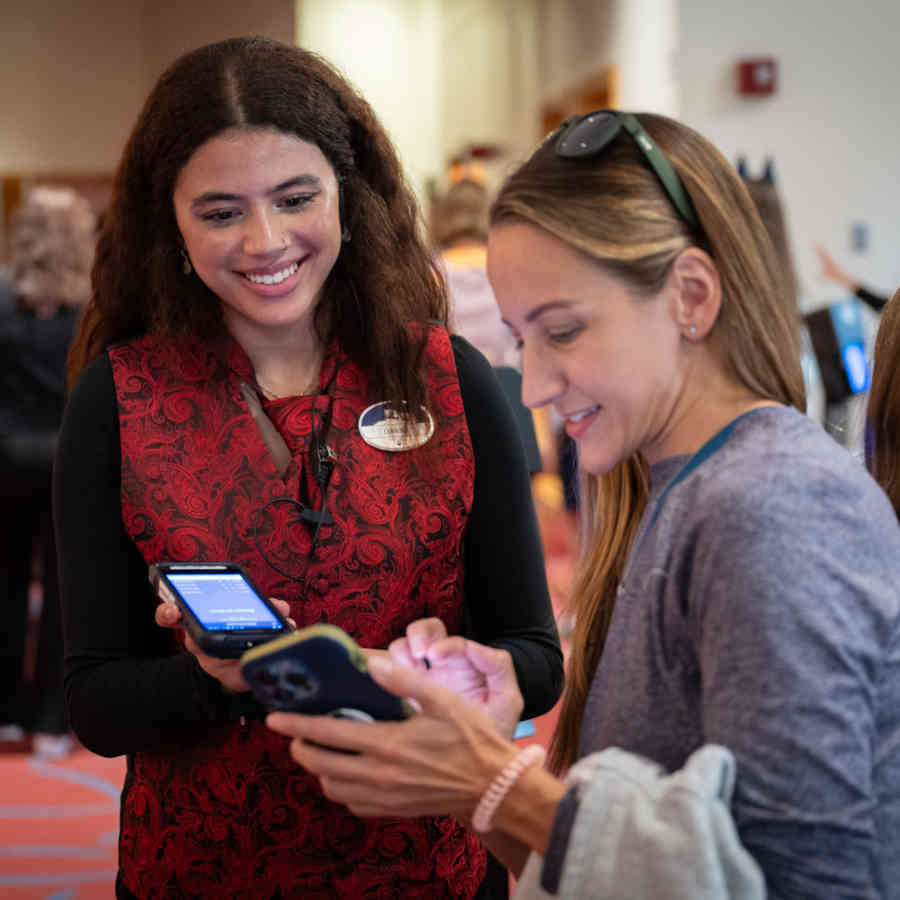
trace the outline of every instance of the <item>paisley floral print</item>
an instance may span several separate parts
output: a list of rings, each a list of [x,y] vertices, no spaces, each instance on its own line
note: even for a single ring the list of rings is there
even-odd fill
[[[241,394],[241,381],[254,383],[251,363],[236,342],[167,344],[150,337],[109,350],[119,406],[122,458],[121,508],[126,528],[148,563],[160,560],[231,560],[244,565],[264,592],[288,601],[298,627],[326,620],[347,630],[363,647],[386,647],[415,618],[437,614],[454,634],[462,627],[463,535],[473,498],[474,464],[450,342],[443,329],[431,329],[425,361],[436,434],[423,448],[391,454],[366,445],[357,431],[358,415],[373,402],[365,372],[333,347],[320,374],[320,394],[262,403],[291,451],[291,463],[281,478]],[[452,819],[362,820],[322,796],[317,781],[290,760],[285,739],[269,731],[260,719],[205,726],[197,744],[132,755],[123,798],[119,861],[124,885],[138,897],[242,898],[472,898],[485,874],[483,845]],[[330,412],[327,442],[337,458],[325,499],[310,466],[310,444]],[[311,555],[312,531],[299,517],[299,505],[328,508],[334,523],[321,525]]]

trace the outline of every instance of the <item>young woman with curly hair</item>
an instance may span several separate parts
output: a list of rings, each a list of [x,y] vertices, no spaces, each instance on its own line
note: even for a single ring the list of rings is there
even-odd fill
[[[69,362],[74,386],[61,434],[54,484],[67,655],[67,702],[73,728],[87,747],[103,755],[129,755],[121,818],[118,897],[488,897],[485,850],[478,839],[449,817],[363,821],[323,796],[316,779],[291,763],[286,739],[268,730],[235,661],[212,658],[185,635],[173,604],[158,604],[147,582],[148,565],[164,560],[238,562],[298,626],[326,621],[346,629],[363,648],[386,649],[412,621],[428,616],[451,636],[470,635],[516,667],[529,716],[549,710],[561,689],[562,661],[545,580],[524,455],[508,405],[483,356],[445,330],[447,297],[419,235],[418,212],[392,146],[367,103],[321,57],[262,38],[237,38],[192,51],[163,74],[143,108],[120,163],[93,274],[94,292]],[[391,447],[368,432],[362,414],[374,409],[404,428]]]

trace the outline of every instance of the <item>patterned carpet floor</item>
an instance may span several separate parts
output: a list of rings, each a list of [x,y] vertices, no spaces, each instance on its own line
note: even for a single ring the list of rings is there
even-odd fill
[[[55,762],[39,761],[23,753],[0,754],[0,895],[6,900],[109,900],[114,897],[119,794],[125,771],[125,758],[103,759],[79,747],[65,759]]]

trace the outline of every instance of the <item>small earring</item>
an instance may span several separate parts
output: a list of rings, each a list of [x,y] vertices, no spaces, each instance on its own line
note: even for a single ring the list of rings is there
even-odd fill
[[[351,233],[348,226],[344,226],[342,230],[341,237],[343,243],[349,243],[351,239]]]
[[[690,338],[694,338],[696,336],[696,332],[697,330],[695,325],[690,325],[688,329],[688,334]]]
[[[189,276],[193,271],[191,263],[189,257],[185,248],[181,248],[181,253],[183,260],[183,271],[186,276]]]

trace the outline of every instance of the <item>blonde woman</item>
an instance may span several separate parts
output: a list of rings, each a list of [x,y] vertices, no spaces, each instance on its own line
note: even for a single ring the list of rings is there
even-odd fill
[[[521,750],[501,732],[515,719],[515,691],[508,665],[455,638],[448,643],[435,621],[415,623],[392,650],[398,663],[373,666],[382,684],[419,702],[423,712],[408,723],[372,726],[287,715],[270,716],[270,725],[291,737],[295,761],[319,775],[326,794],[362,815],[443,811],[469,822],[521,877],[518,896],[658,898],[898,896],[900,811],[900,537],[889,502],[863,469],[803,413],[802,375],[777,260],[761,221],[736,172],[700,134],[664,117],[600,111],[567,123],[509,178],[493,207],[488,270],[504,318],[522,345],[525,404],[554,407],[577,443],[585,481],[585,539],[567,691],[547,773],[538,763],[539,751]],[[413,665],[454,652],[482,674],[486,695],[480,708],[436,687],[422,685]],[[347,756],[309,745],[309,740],[358,752]]]

